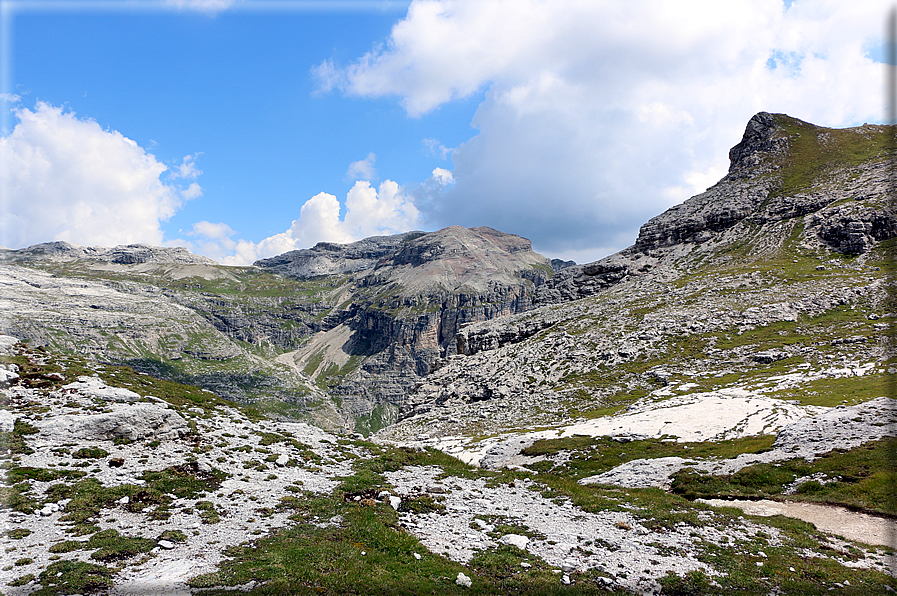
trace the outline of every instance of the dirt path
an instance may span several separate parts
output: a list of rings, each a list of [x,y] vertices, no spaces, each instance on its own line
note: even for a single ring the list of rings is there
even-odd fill
[[[895,547],[895,539],[897,539],[897,521],[857,512],[841,507],[808,503],[787,502],[783,503],[769,500],[753,501],[749,500],[700,499],[701,502],[714,506],[736,507],[751,515],[765,516],[782,515],[799,519],[811,523],[822,531],[839,535],[849,539],[868,544]]]

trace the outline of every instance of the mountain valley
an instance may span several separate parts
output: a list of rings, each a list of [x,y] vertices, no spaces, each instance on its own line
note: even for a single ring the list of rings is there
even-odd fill
[[[894,130],[877,124],[836,131],[765,111],[750,119],[741,142],[730,151],[730,171],[716,185],[645,223],[632,247],[594,263],[575,264],[542,258],[525,238],[483,227],[407,233],[342,244],[326,243],[259,261],[253,267],[226,267],[182,249],[131,245],[108,249],[57,242],[0,252],[0,436],[4,450],[2,594],[380,593],[643,594],[881,594],[897,590],[895,357],[890,334],[894,320]],[[844,531],[795,519],[803,505],[825,506]],[[865,516],[859,535],[847,528],[854,516]]]

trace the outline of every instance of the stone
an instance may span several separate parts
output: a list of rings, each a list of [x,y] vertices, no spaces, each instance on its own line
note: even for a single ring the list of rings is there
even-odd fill
[[[471,578],[466,575],[462,572],[459,572],[455,580],[455,584],[462,587],[468,588],[472,586],[472,582]]]
[[[174,549],[176,545],[172,542],[167,540],[159,540],[157,544],[162,548],[168,550]]]
[[[163,440],[176,438],[188,430],[187,422],[175,412],[155,404],[138,403],[121,407],[117,410],[109,413],[89,414],[73,414],[57,416],[47,421],[38,422],[38,427],[42,433],[68,440],[73,439],[92,441],[101,440],[113,440],[117,438],[126,438],[133,441],[147,439],[158,439]]]
[[[287,465],[289,461],[289,457],[285,454],[280,454],[275,461],[275,465],[279,467],[283,467]]]
[[[500,537],[498,541],[502,544],[511,545],[516,547],[522,550],[524,550],[529,542],[529,538],[525,536],[516,534],[507,534]]]
[[[394,510],[398,510],[401,504],[402,500],[400,497],[396,496],[389,496],[389,501],[390,505]]]
[[[0,388],[7,388],[11,386],[20,377],[17,373],[7,369],[5,367],[0,369]]]
[[[106,401],[123,402],[135,402],[140,399],[140,395],[133,391],[124,388],[116,387],[110,387],[98,377],[79,376],[77,381],[63,386],[60,390],[64,393],[76,393],[88,398],[94,398]]]
[[[17,418],[13,413],[8,410],[0,409],[0,432],[10,432],[14,431],[15,421]]]

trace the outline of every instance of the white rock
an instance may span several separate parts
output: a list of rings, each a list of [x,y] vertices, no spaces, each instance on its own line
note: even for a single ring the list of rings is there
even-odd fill
[[[140,399],[140,395],[133,391],[123,388],[107,386],[101,379],[95,377],[79,376],[77,381],[63,386],[62,390],[70,390],[90,398],[98,398],[106,401],[123,402],[134,402]]]
[[[167,540],[158,540],[158,545],[164,549],[170,550],[175,548],[176,545],[174,543]]]
[[[525,536],[514,534],[506,534],[499,539],[500,543],[514,546],[522,550],[525,549],[529,541],[529,538]]]
[[[420,560],[421,559],[421,555],[415,552],[413,555],[416,560]]]
[[[129,496],[125,496],[116,501],[117,505],[118,504],[124,505],[129,503]]]
[[[5,335],[0,335],[0,353],[6,353],[10,352],[13,346],[20,341],[16,337]]]
[[[400,497],[396,496],[389,496],[389,502],[393,509],[398,510],[402,500]]]
[[[289,461],[289,457],[285,454],[282,454],[278,456],[278,457],[274,462],[276,466],[282,467],[286,466]]]
[[[87,415],[81,414],[73,414],[58,416],[45,421],[41,421],[38,425],[42,433],[53,435],[59,440],[78,439],[91,441],[102,440],[111,440],[122,437],[132,440],[151,439],[173,439],[187,430],[187,423],[181,416],[172,411],[154,404],[139,403],[120,407],[114,412]]]
[[[571,582],[569,575],[564,574],[562,577],[562,583],[565,585],[569,585]]]
[[[0,432],[12,432],[14,429],[14,425],[16,417],[11,411],[5,410],[0,409]]]
[[[9,387],[12,382],[19,378],[18,374],[10,370],[0,369],[0,388],[4,388]]]
[[[456,585],[468,588],[472,586],[472,581],[470,577],[466,576],[463,572],[459,572],[455,581]]]

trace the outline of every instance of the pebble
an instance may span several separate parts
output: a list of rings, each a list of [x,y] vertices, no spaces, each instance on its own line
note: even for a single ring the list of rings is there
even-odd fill
[[[464,574],[463,572],[459,572],[455,581],[455,584],[459,586],[468,588],[472,586],[472,582],[471,578]]]

